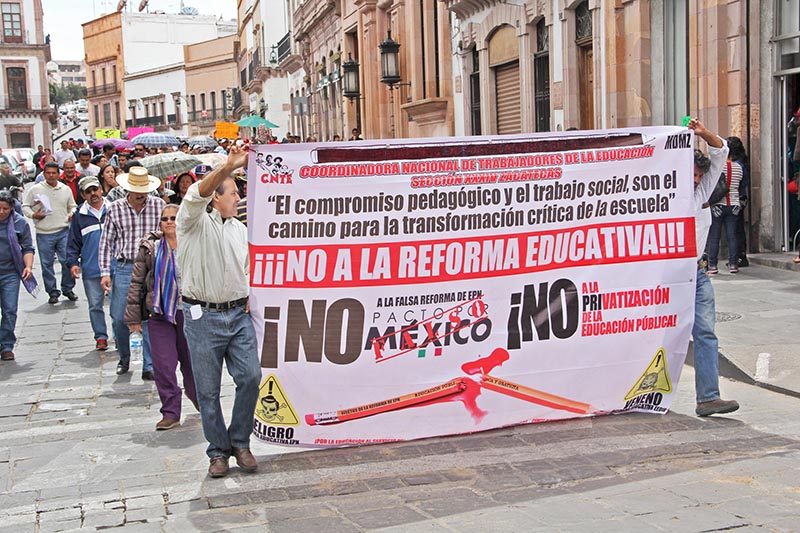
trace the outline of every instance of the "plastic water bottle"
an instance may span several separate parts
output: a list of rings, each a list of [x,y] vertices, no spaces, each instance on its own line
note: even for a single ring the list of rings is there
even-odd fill
[[[132,332],[129,338],[130,356],[132,361],[141,361],[143,356],[143,337],[141,333],[137,332]]]

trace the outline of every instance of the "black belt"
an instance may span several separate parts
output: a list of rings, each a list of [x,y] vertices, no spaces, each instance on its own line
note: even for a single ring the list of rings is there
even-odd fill
[[[182,301],[191,305],[199,305],[208,309],[221,310],[229,310],[244,305],[248,302],[248,296],[237,300],[227,302],[219,303],[208,302],[197,300],[184,296],[183,295]]]
[[[117,258],[117,262],[125,264],[132,264],[136,261],[132,260],[123,258]]]

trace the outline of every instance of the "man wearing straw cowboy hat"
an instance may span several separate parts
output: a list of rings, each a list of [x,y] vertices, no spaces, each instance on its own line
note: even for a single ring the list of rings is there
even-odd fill
[[[116,180],[127,192],[127,197],[112,203],[108,210],[100,242],[99,262],[101,273],[101,286],[106,292],[111,291],[110,314],[112,318],[112,325],[120,358],[116,371],[117,375],[128,373],[130,360],[129,339],[129,329],[124,321],[124,317],[133,264],[137,254],[139,242],[146,234],[159,228],[161,212],[165,204],[162,199],[148,194],[160,187],[161,181],[158,177],[150,176],[146,168],[139,166],[131,167],[128,173],[119,175]],[[153,380],[152,363],[149,356],[149,350],[145,350],[142,373],[142,379]],[[114,263],[114,273],[112,281],[111,272],[112,259]]]

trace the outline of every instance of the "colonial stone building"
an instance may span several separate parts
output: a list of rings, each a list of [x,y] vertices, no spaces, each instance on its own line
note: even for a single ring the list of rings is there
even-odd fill
[[[82,24],[85,54],[84,61],[86,66],[89,130],[93,136],[95,129],[124,129],[125,119],[125,99],[123,79],[125,75],[122,36],[122,12],[114,12]]]
[[[710,0],[421,0],[412,4],[395,0],[286,0],[291,19],[286,50],[277,64],[298,82],[291,84],[292,126],[325,141],[337,133],[347,138],[352,127],[358,127],[366,138],[422,137],[610,128],[682,123],[683,116],[698,116],[710,128],[724,136],[740,136],[750,157],[751,191],[746,213],[750,250],[795,249],[800,238],[800,203],[786,192],[786,183],[800,167],[793,159],[798,129],[786,125],[800,105],[800,3],[796,0]],[[381,45],[388,43],[396,52],[397,73],[390,79],[384,78]],[[357,92],[344,91],[345,66],[351,57],[357,65]]]
[[[232,35],[184,46],[184,58],[186,85],[186,96],[176,95],[178,105],[177,111],[179,123],[184,120],[188,123],[188,135],[209,135],[214,133],[216,121],[231,121],[233,117],[233,96],[230,88],[237,86],[237,64],[234,60],[234,52],[236,35]],[[181,108],[185,109],[186,116],[182,117]]]
[[[289,86],[287,73],[278,68],[278,51],[279,41],[287,34],[290,23],[287,11],[290,1],[272,0],[238,0],[237,7],[238,38],[234,53],[238,68],[239,91],[234,94],[234,115],[237,119],[250,114],[258,115],[277,125],[284,132],[291,127]]]
[[[55,113],[50,106],[49,91],[46,74],[46,63],[51,60],[50,44],[43,31],[43,14],[41,0],[4,0],[0,6],[0,147],[35,147],[40,144],[48,147],[51,142],[51,120]]]

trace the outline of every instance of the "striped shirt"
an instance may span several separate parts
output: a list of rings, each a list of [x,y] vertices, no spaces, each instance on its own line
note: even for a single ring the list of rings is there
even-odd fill
[[[107,213],[100,242],[99,261],[101,276],[109,276],[113,251],[114,257],[119,260],[133,261],[136,257],[140,241],[146,234],[159,229],[161,213],[165,204],[163,200],[148,195],[142,211],[137,213],[127,199],[121,200],[111,203]]]
[[[236,216],[246,227],[247,223],[247,198],[241,198],[237,205],[237,214]]]
[[[743,166],[738,162],[734,161],[729,164],[731,164],[731,175],[727,175],[727,170],[726,166],[723,166],[723,171],[726,175],[726,179],[729,189],[729,193],[714,205],[729,206],[736,206],[740,205],[739,187],[743,178]]]

